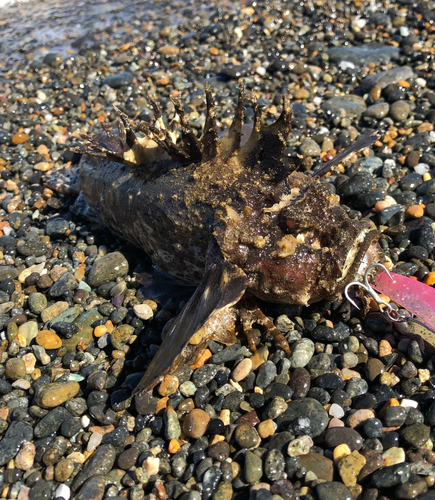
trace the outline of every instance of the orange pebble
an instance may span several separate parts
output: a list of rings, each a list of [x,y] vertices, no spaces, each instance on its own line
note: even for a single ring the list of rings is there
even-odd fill
[[[106,328],[108,333],[112,333],[113,329],[114,331],[114,326],[112,322],[110,321],[112,320],[108,320],[104,325]]]
[[[95,326],[94,332],[94,336],[98,338],[102,336],[106,333],[107,333],[107,329],[105,325],[100,325],[96,327]]]
[[[435,272],[429,272],[424,281],[424,283],[431,286],[435,284]]]
[[[412,218],[419,218],[423,216],[424,215],[424,211],[425,205],[423,204],[419,204],[421,205],[413,205],[409,207],[406,211],[406,216]]]
[[[201,356],[195,364],[189,366],[194,370],[197,369],[204,365],[207,360],[211,358],[212,354],[212,353],[209,349],[205,349]]]
[[[390,206],[391,206],[391,204],[390,202],[386,200],[381,200],[383,201],[380,201],[375,204],[375,208],[376,212],[379,212]]]
[[[335,447],[333,451],[333,459],[336,464],[343,458],[346,456],[351,454],[351,450],[350,448],[347,444],[343,443]]]
[[[174,454],[181,448],[179,441],[176,439],[171,439],[169,443],[169,448],[168,446],[169,453]]]
[[[384,415],[386,408],[396,406],[400,406],[400,404],[398,400],[394,398],[391,398],[382,408],[379,413],[380,417],[382,418]]]
[[[391,345],[387,340],[383,339],[382,339],[379,344],[379,356],[382,357],[383,357],[392,353],[392,349]]]
[[[159,412],[167,407],[167,405],[169,397],[164,397],[160,399],[159,399],[157,403],[157,405],[156,414],[160,413]]]

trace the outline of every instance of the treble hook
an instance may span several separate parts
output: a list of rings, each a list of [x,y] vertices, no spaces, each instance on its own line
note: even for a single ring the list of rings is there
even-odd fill
[[[393,279],[387,268],[383,264],[379,263],[373,263],[367,267],[364,276],[364,283],[357,281],[352,282],[347,285],[344,292],[346,299],[359,310],[360,309],[354,301],[349,295],[349,288],[353,286],[358,286],[364,288],[367,293],[373,298],[378,305],[381,312],[385,312],[382,307],[383,306],[390,310],[394,310],[392,306],[387,302],[381,298],[368,281],[368,277],[371,269],[375,267],[380,267],[389,276],[392,281]]]
[[[412,321],[424,327],[433,333],[435,333],[434,329],[423,322],[411,316],[403,314],[399,314],[397,310],[390,304],[381,298],[368,281],[368,277],[371,269],[375,267],[380,267],[388,276],[393,282],[394,280],[387,268],[382,263],[373,263],[367,267],[364,276],[364,283],[356,281],[349,283],[346,287],[344,293],[346,298],[356,309],[360,309],[353,299],[349,295],[349,288],[353,286],[362,287],[375,301],[379,305],[379,310],[389,318],[392,322],[403,322]]]

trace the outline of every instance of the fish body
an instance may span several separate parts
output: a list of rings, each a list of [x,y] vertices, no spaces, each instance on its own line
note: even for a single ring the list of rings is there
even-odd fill
[[[191,357],[218,329],[216,318],[224,325],[234,323],[234,306],[247,294],[272,302],[306,305],[325,299],[334,300],[341,296],[346,285],[370,263],[380,259],[374,246],[379,234],[371,221],[350,219],[334,194],[319,179],[319,175],[299,172],[299,160],[285,156],[286,139],[291,132],[291,106],[284,99],[281,117],[272,125],[262,126],[259,106],[254,102],[255,117],[251,135],[241,147],[244,89],[240,89],[234,121],[224,138],[218,137],[211,91],[206,87],[207,116],[202,136],[198,139],[190,128],[179,101],[174,101],[179,120],[166,127],[156,103],[151,100],[156,116],[154,124],[132,122],[120,112],[117,126],[96,136],[86,137],[79,151],[87,155],[81,164],[79,186],[90,208],[104,225],[148,254],[157,268],[174,277],[198,285],[197,290],[173,325],[137,390],[150,390],[163,375]],[[369,146],[377,138],[372,134],[361,139],[347,154]],[[267,318],[245,314],[244,326],[258,322],[266,325]],[[322,174],[332,166],[333,161],[322,170]]]

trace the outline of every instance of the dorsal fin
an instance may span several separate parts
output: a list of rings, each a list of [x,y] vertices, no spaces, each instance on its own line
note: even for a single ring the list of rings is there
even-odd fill
[[[186,151],[188,157],[192,162],[201,161],[202,155],[200,143],[196,136],[192,130],[186,118],[183,107],[178,99],[172,97],[171,99],[174,106],[177,114],[180,120],[182,134],[181,137],[180,149]]]
[[[251,94],[251,100],[253,104],[254,112],[254,121],[251,133],[245,145],[240,148],[237,153],[240,160],[241,161],[252,167],[259,161],[259,159],[261,148],[261,118],[262,112],[253,91]]]
[[[205,87],[206,103],[207,105],[206,118],[202,134],[200,140],[200,145],[203,158],[206,161],[216,157],[218,153],[218,134],[215,116],[215,111],[213,99],[213,96],[210,85],[206,82]]]
[[[218,140],[218,155],[226,158],[230,157],[240,146],[241,136],[241,132],[243,121],[243,116],[245,97],[246,99],[244,84],[240,80],[237,106],[232,123],[224,137]]]
[[[292,122],[293,116],[291,104],[285,96],[283,96],[283,109],[279,118],[271,125],[261,127],[261,148],[259,160],[261,161],[262,169],[267,172],[279,172],[282,168],[282,162],[285,155],[286,142],[288,137],[292,130]]]

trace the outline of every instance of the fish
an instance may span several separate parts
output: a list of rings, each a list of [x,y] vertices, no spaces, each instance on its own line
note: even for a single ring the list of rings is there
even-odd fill
[[[167,375],[184,363],[195,363],[211,339],[230,345],[236,341],[236,325],[241,325],[251,349],[255,350],[254,325],[263,325],[286,352],[290,352],[287,340],[257,305],[256,298],[267,302],[307,306],[324,299],[331,301],[340,298],[347,284],[359,278],[370,264],[381,259],[375,244],[379,235],[376,227],[370,220],[352,220],[340,205],[340,198],[319,181],[332,167],[373,144],[378,138],[376,131],[366,134],[314,172],[301,171],[301,159],[286,155],[287,140],[292,134],[292,108],[288,98],[283,98],[282,113],[273,124],[262,124],[262,111],[253,94],[254,119],[249,137],[242,137],[243,115],[246,92],[241,83],[233,121],[223,138],[219,134],[211,86],[205,85],[206,120],[200,137],[192,130],[180,101],[172,98],[176,116],[168,125],[156,100],[147,96],[155,114],[153,123],[132,120],[119,110],[116,123],[112,126],[104,125],[100,133],[82,136],[82,143],[74,150],[83,155],[79,166],[78,185],[80,196],[92,214],[111,231],[147,253],[156,269],[182,282],[196,286],[195,291],[169,329],[160,347],[133,393],[138,395],[151,390]]]

